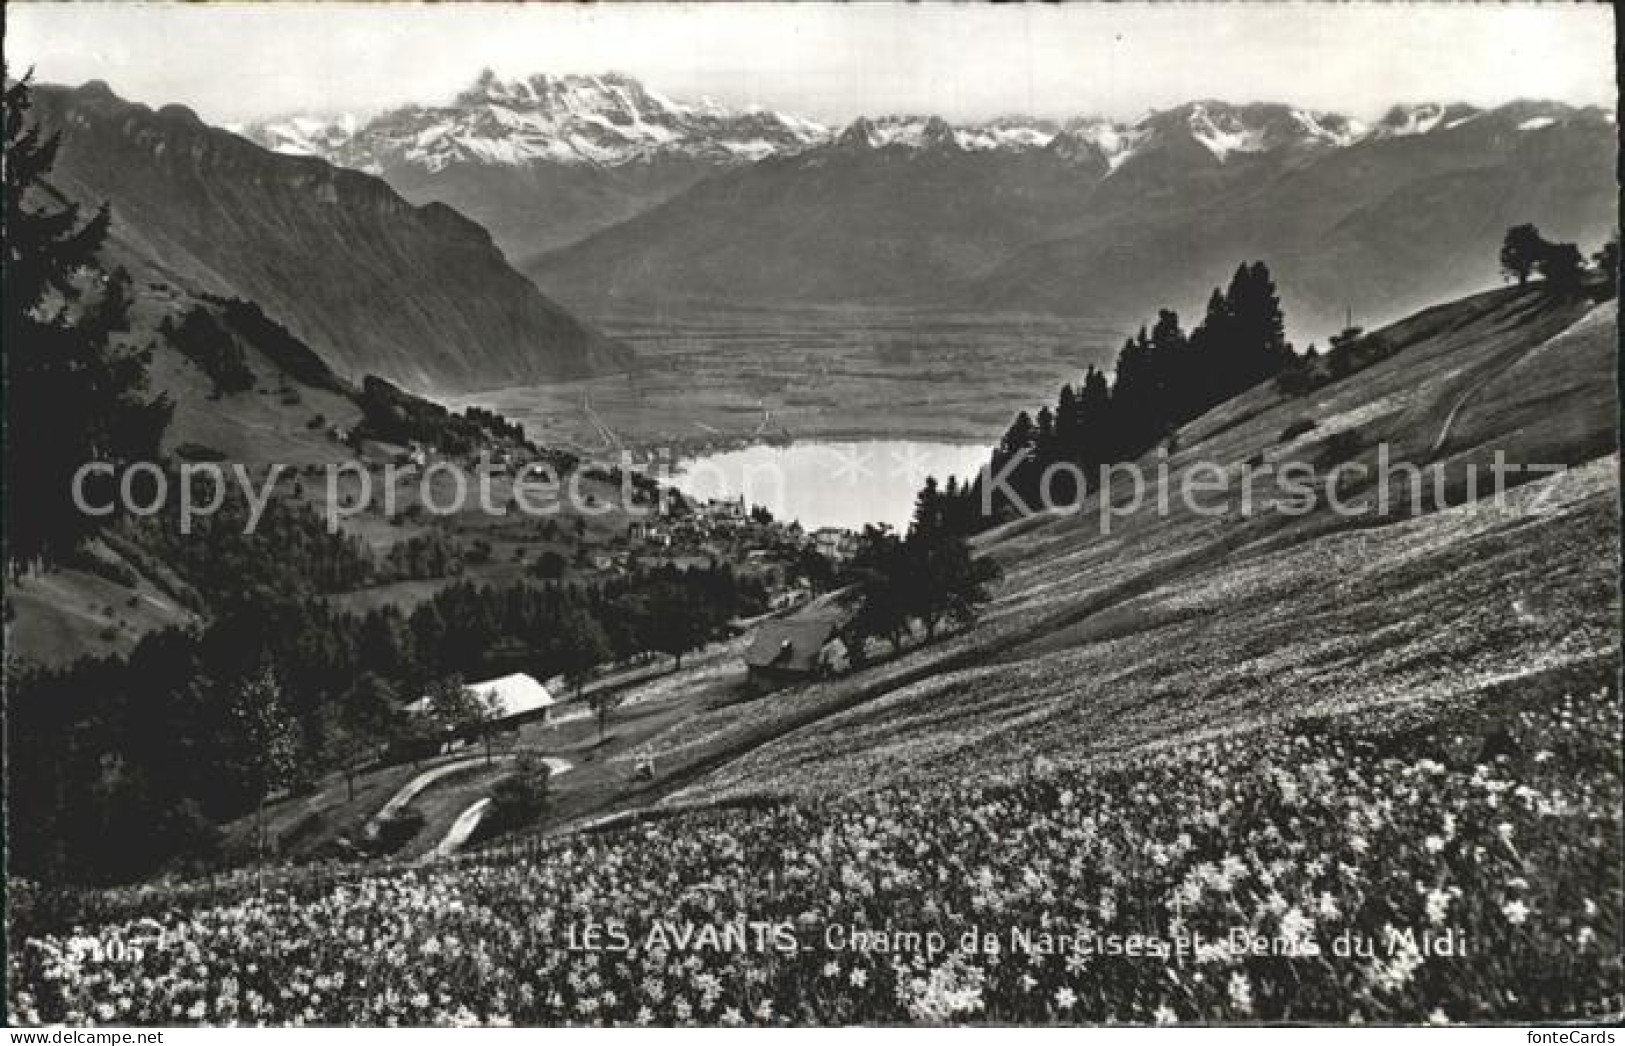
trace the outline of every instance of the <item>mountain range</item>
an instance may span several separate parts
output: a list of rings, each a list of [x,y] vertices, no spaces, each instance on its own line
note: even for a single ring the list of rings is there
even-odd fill
[[[353,381],[372,373],[418,390],[470,390],[583,376],[626,368],[631,353],[558,306],[509,265],[484,229],[442,203],[413,205],[378,178],[312,158],[279,155],[204,122],[183,106],[151,108],[121,100],[104,84],[95,82],[76,89],[41,86],[34,91],[34,114],[48,130],[62,133],[52,186],[71,200],[112,206],[109,260],[128,269],[143,293],[237,298],[255,302],[309,345],[342,376]]]
[[[298,115],[236,128],[255,141],[282,154],[312,156],[382,177],[411,201],[448,203],[491,229],[499,244],[516,260],[570,242],[660,203],[714,172],[828,141],[830,130],[816,122],[759,108],[733,109],[706,98],[693,105],[677,102],[625,75],[555,76],[544,74],[505,82],[487,70],[447,105],[401,107],[362,121],[352,114],[321,118]]]
[[[1438,105],[1395,109],[1370,128],[1337,116],[1270,104],[1237,106],[1209,100],[1154,114],[1130,127],[1081,119],[1054,131],[1004,124],[1002,144],[934,119],[857,121],[826,144],[715,175],[652,210],[522,266],[539,284],[586,313],[689,302],[965,305],[986,309],[1074,314],[1115,324],[1136,324],[1161,304],[1192,308],[1206,299],[1214,275],[1243,258],[1266,258],[1278,274],[1296,335],[1320,336],[1339,327],[1348,309],[1370,323],[1495,282],[1499,239],[1508,226],[1532,220],[1553,237],[1595,247],[1616,225],[1613,114],[1543,102],[1518,102],[1490,110]]]
[[[1350,310],[1367,325],[1496,281],[1498,240],[1509,225],[1534,221],[1548,237],[1593,247],[1616,226],[1614,113],[1536,100],[1488,108],[1436,103],[1396,106],[1373,122],[1287,104],[1198,100],[1127,122],[1084,115],[1062,120],[1012,116],[958,125],[928,114],[861,117],[839,128],[770,109],[677,101],[621,74],[500,79],[488,71],[447,104],[406,106],[368,117],[286,117],[226,132],[173,105],[155,112],[117,100],[103,86],[41,95],[76,123],[63,162],[88,199],[113,199],[119,243],[154,269],[260,302],[350,377],[368,365],[413,389],[495,387],[622,369],[629,355],[573,317],[717,306],[875,304],[1072,315],[1129,328],[1163,305],[1198,308],[1215,278],[1243,258],[1265,258],[1276,273],[1295,339],[1311,340],[1340,327]]]
[[[691,305],[877,304],[942,305],[1079,315],[1115,324],[1135,323],[1162,303],[1192,307],[1206,298],[1207,281],[1242,257],[1266,257],[1277,271],[1297,335],[1319,336],[1339,326],[1350,309],[1370,323],[1491,283],[1497,278],[1496,249],[1506,226],[1533,220],[1550,236],[1594,246],[1615,227],[1614,114],[1601,109],[1525,100],[1490,109],[1447,103],[1399,104],[1372,122],[1292,105],[1198,100],[1127,122],[1086,115],[1061,120],[1012,116],[958,125],[928,114],[861,117],[841,127],[770,110],[676,101],[624,75],[499,78],[488,72],[447,105],[404,107],[369,118],[286,118],[242,129],[265,146],[375,173],[411,200],[447,202],[482,223],[518,266],[556,297],[589,315]]]

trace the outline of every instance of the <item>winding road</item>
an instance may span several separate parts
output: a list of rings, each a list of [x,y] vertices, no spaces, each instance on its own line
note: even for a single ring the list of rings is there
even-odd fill
[[[472,756],[440,765],[417,775],[393,795],[387,803],[364,825],[363,834],[369,838],[376,838],[382,825],[396,816],[424,791],[440,779],[486,761],[483,756]],[[494,761],[503,761],[513,757],[505,755],[496,757]]]
[[[486,814],[492,801],[489,796],[475,802],[460,814],[445,835],[425,857],[431,859],[447,856],[459,850],[475,832]],[[543,761],[549,766],[551,776],[555,777],[567,772],[572,768],[573,764],[561,758],[544,757]]]

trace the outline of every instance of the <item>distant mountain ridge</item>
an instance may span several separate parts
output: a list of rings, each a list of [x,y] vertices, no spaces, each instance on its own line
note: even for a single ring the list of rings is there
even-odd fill
[[[1006,120],[984,136],[928,116],[855,121],[825,145],[716,175],[653,210],[526,264],[525,269],[569,303],[587,312],[699,303],[968,303],[987,309],[1084,315],[1112,322],[1136,322],[1163,303],[1193,308],[1206,299],[1212,275],[1243,257],[1267,257],[1281,280],[1297,335],[1320,336],[1339,325],[1349,307],[1371,322],[1495,282],[1498,239],[1508,225],[1532,220],[1555,236],[1596,246],[1616,224],[1614,115],[1605,110],[1526,100],[1487,110],[1435,104],[1394,108],[1371,126],[1336,115],[1266,102],[1240,106],[1209,100],[1155,113],[1131,126],[1087,118],[1055,124]]]
[[[818,167],[832,150],[982,168],[971,180],[1025,213],[945,216],[900,198],[904,171],[881,177],[887,186],[855,191],[853,210],[884,229],[908,214],[929,222],[976,227],[967,239],[947,229],[869,235],[880,257],[919,263],[921,281],[962,283],[1017,249],[1088,227],[1082,198],[1115,181],[1096,202],[1141,207],[1172,197],[1178,207],[1249,167],[1253,177],[1369,143],[1452,133],[1486,114],[1470,105],[1435,102],[1398,105],[1373,122],[1295,105],[1198,100],[1125,122],[1086,114],[1057,120],[1016,115],[957,124],[931,114],[864,116],[837,128],[788,112],[673,99],[624,74],[500,78],[488,70],[447,104],[403,106],[368,118],[291,116],[244,127],[241,132],[274,151],[313,156],[380,176],[413,202],[443,201],[485,225],[511,260],[581,301],[654,290],[664,297],[729,296],[762,297],[753,285],[788,278],[789,261],[766,257],[760,271],[675,274],[671,287],[656,287],[664,261],[626,259],[632,270],[602,271],[589,262],[583,276],[599,286],[578,291],[573,273],[545,258],[643,216],[692,189],[707,197],[706,181],[764,167],[762,179],[796,195],[776,165],[799,157]],[[856,287],[865,297],[896,298],[891,275],[873,279],[871,251],[866,258],[833,246],[829,252],[852,276],[821,272],[815,256],[802,298],[848,300]],[[791,216],[764,219],[785,243],[818,233],[788,228]],[[755,217],[712,210],[707,202],[701,210],[714,220],[743,220],[748,240]],[[983,207],[972,186],[964,188],[966,206]],[[725,262],[704,260],[697,268],[726,268]],[[950,157],[978,157],[981,163],[959,163]],[[1528,121],[1569,117],[1531,115]]]
[[[708,99],[692,105],[678,102],[622,74],[552,76],[545,73],[506,82],[487,69],[449,104],[436,106],[412,105],[388,111],[364,122],[351,115],[332,118],[291,117],[255,123],[242,129],[245,135],[281,153],[312,155],[379,175],[405,163],[436,171],[460,162],[517,165],[542,161],[610,167],[673,155],[717,161],[750,160],[823,143],[831,132],[817,122],[756,107],[735,110]]]
[[[408,165],[436,173],[458,163],[517,166],[551,163],[609,168],[678,156],[726,165],[791,154],[835,142],[872,148],[954,146],[968,151],[1041,149],[1066,140],[1089,142],[1117,166],[1145,140],[1185,132],[1222,160],[1231,152],[1256,152],[1311,143],[1340,148],[1368,138],[1398,137],[1454,128],[1484,111],[1462,103],[1426,102],[1395,106],[1373,125],[1336,113],[1274,103],[1235,104],[1208,98],[1153,112],[1134,122],[1083,114],[1060,120],[1015,115],[956,124],[932,115],[863,115],[840,127],[758,106],[728,107],[708,98],[692,104],[673,99],[622,73],[556,76],[544,73],[505,81],[488,69],[446,105],[407,105],[371,117],[291,115],[230,128],[279,153],[318,156],[338,165],[380,175]]]
[[[1059,120],[1014,116],[955,124],[929,114],[861,117],[841,127],[758,106],[728,107],[708,98],[692,103],[673,99],[624,74],[554,76],[545,73],[505,80],[487,70],[448,103],[402,106],[370,117],[291,115],[233,128],[268,149],[290,155],[311,156],[382,177],[412,202],[444,201],[488,227],[501,247],[517,262],[568,245],[656,206],[711,175],[832,145],[855,148],[1016,154],[1043,151],[1092,173],[1109,174],[1141,152],[1184,139],[1222,163],[1234,154],[1345,147],[1366,138],[1429,133],[1477,109],[1433,103],[1397,107],[1372,126],[1342,115],[1270,103],[1237,105],[1211,99],[1157,112],[1132,123],[1085,115]]]
[[[827,142],[830,131],[816,122],[759,108],[731,109],[706,99],[691,105],[672,100],[627,76],[534,76],[505,82],[488,70],[447,105],[408,105],[362,121],[351,115],[333,118],[285,117],[240,128],[244,135],[276,152],[313,156],[382,177],[412,202],[447,202],[489,228],[514,260],[567,243],[633,215],[676,194],[713,172]]]
[[[190,292],[241,298],[261,304],[351,381],[373,372],[419,391],[468,390],[585,376],[627,367],[632,355],[549,300],[504,261],[484,230],[445,205],[413,206],[383,182],[366,174],[334,167],[319,158],[278,155],[203,122],[181,105],[152,109],[123,101],[99,81],[76,89],[42,86],[34,90],[35,114],[48,129],[63,132],[53,183],[68,196],[92,204],[110,201],[113,215],[109,255],[143,282],[160,281]]]

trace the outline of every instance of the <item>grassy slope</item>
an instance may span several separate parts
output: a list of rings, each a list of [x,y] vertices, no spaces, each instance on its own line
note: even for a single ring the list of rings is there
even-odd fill
[[[195,616],[168,593],[142,576],[133,588],[79,569],[65,569],[19,579],[7,585],[7,597],[16,609],[16,620],[8,626],[6,645],[14,654],[48,664],[68,663],[80,657],[129,652],[142,635],[157,629],[190,622]],[[94,554],[111,561],[119,560],[117,554],[98,545]]]
[[[1043,756],[1090,759],[1259,726],[1296,716],[1465,697],[1528,673],[1577,664],[1606,680],[1617,666],[1617,463],[1613,457],[1615,308],[1550,307],[1533,295],[1504,290],[1430,310],[1389,328],[1398,356],[1301,400],[1262,387],[1190,424],[1169,464],[1174,478],[1196,461],[1314,460],[1327,434],[1354,427],[1369,447],[1359,458],[1374,463],[1376,441],[1388,441],[1395,457],[1421,463],[1488,463],[1499,448],[1514,462],[1591,463],[1517,491],[1499,508],[1484,500],[1404,519],[1342,521],[1322,511],[1302,518],[1203,519],[1177,509],[1165,520],[1144,509],[1101,534],[1092,515],[1022,521],[988,534],[982,544],[1007,570],[995,602],[975,630],[853,677],[780,695],[769,704],[688,727],[664,746],[664,764],[710,771],[674,798],[690,801],[753,793],[815,793],[994,772]],[[1283,445],[1281,430],[1299,416],[1316,419],[1315,431]]]
[[[1467,696],[1536,669],[1569,666],[1608,676],[1616,659],[1613,566],[1619,538],[1612,445],[1614,308],[1548,307],[1536,297],[1506,290],[1428,310],[1387,330],[1398,356],[1308,397],[1291,400],[1263,387],[1188,425],[1170,465],[1173,477],[1196,461],[1311,460],[1331,432],[1352,428],[1414,461],[1488,462],[1498,446],[1514,460],[1595,463],[1557,480],[1546,514],[1528,513],[1535,486],[1500,511],[1472,503],[1406,520],[1343,522],[1329,516],[1206,519],[1141,511],[1100,534],[1093,515],[1031,519],[1003,527],[980,540],[1007,572],[978,627],[849,677],[749,700],[742,693],[743,668],[724,648],[629,692],[602,748],[588,720],[521,741],[571,760],[577,768],[556,782],[551,827],[667,799],[675,805],[749,794],[824,794],[909,780],[995,773],[1036,757],[1103,759],[1301,715]],[[329,838],[385,801],[391,775],[348,802],[337,779],[322,791],[323,823],[309,839]],[[476,797],[483,778],[458,791],[434,832]],[[1313,417],[1316,429],[1288,443],[1278,437],[1289,421]],[[655,756],[656,780],[633,780],[634,761]]]
[[[175,407],[161,446],[166,456],[191,443],[226,455],[220,467],[230,476],[236,464],[248,469],[257,490],[262,489],[268,465],[282,465],[278,496],[302,501],[324,516],[328,499],[325,476],[307,470],[354,461],[353,451],[328,436],[328,426],[355,427],[363,415],[354,398],[284,376],[281,367],[245,340],[242,345],[256,381],[254,390],[217,398],[210,378],[157,333],[163,319],[181,315],[198,300],[164,283],[138,284],[127,343],[153,348],[148,377],[150,391],[166,395]],[[65,664],[82,656],[129,652],[144,634],[163,627],[191,623],[196,617],[147,577],[132,589],[79,569],[64,569],[23,579],[7,589],[18,615],[8,632],[9,645],[18,657],[46,664]],[[462,512],[441,521],[427,515],[391,523],[384,515],[383,471],[373,468],[369,511],[343,516],[345,529],[383,555],[394,545],[440,527],[465,545],[482,538],[494,547],[490,562],[470,565],[462,576],[378,585],[333,597],[338,606],[359,613],[388,603],[407,611],[458,579],[508,585],[525,578],[528,565],[545,547],[573,555],[575,513],[563,510],[554,519],[571,540],[544,542],[540,529],[547,520],[514,512],[498,519],[483,514],[473,489]],[[625,535],[628,515],[618,510],[587,517],[586,541],[598,552]],[[417,505],[422,485],[415,475],[398,483],[397,511]],[[619,503],[620,491],[610,483],[581,481],[580,490],[607,504]],[[452,480],[441,474],[433,485],[437,504],[452,503]],[[341,469],[336,492],[356,497],[360,482]],[[494,483],[494,499],[505,504],[512,486],[505,477]],[[165,509],[172,519],[176,508],[173,491]],[[118,558],[108,550],[99,550],[103,558]]]
[[[247,360],[257,379],[255,390],[228,397],[211,398],[212,380],[155,333],[164,316],[183,312],[193,301],[161,283],[139,286],[127,342],[136,346],[153,345],[149,374],[149,390],[167,395],[175,407],[161,447],[172,456],[176,448],[191,443],[226,453],[230,461],[244,464],[261,484],[266,463],[301,465],[343,460],[349,451],[328,438],[324,429],[310,430],[309,419],[321,413],[330,424],[354,425],[361,413],[353,402],[329,390],[308,387],[290,378],[287,383],[299,397],[296,403],[283,402],[279,367],[250,347]],[[129,652],[144,634],[167,626],[191,624],[196,616],[153,580],[142,576],[132,588],[76,568],[23,578],[7,588],[18,615],[8,631],[8,646],[17,657],[47,664],[64,664],[80,657]],[[102,559],[119,560],[117,553],[99,545],[92,551]]]
[[[577,762],[577,771],[560,781],[548,824],[554,828],[664,800],[673,806],[755,794],[822,794],[907,780],[993,773],[1036,757],[1107,757],[1296,716],[1471,695],[1531,671],[1580,664],[1593,675],[1611,673],[1615,607],[1611,568],[1617,543],[1613,464],[1606,459],[1556,481],[1549,514],[1530,515],[1534,486],[1503,508],[1467,504],[1459,483],[1446,485],[1447,510],[1405,519],[1341,521],[1328,514],[1212,519],[1140,511],[1100,535],[1093,516],[1037,518],[1007,525],[980,540],[1007,572],[978,627],[846,678],[749,700],[738,658],[700,658],[678,673],[632,688],[603,749],[580,729],[531,741]],[[1263,387],[1188,425],[1169,467],[1174,478],[1196,461],[1314,460],[1331,432],[1358,429],[1368,463],[1383,440],[1398,460],[1489,463],[1499,447],[1514,461],[1593,462],[1613,447],[1613,307],[1551,306],[1532,293],[1500,291],[1428,310],[1386,330],[1399,356],[1305,398],[1289,399]],[[1317,426],[1289,443],[1279,437],[1290,422],[1308,416]],[[633,763],[654,757],[656,780],[635,781]]]
[[[70,90],[40,85],[34,92],[35,113],[47,128],[66,128],[52,183],[75,200],[112,203],[111,255],[138,276],[257,301],[353,381],[374,372],[420,391],[442,388],[475,389],[620,371],[632,363],[629,353],[561,310],[506,262],[484,229],[442,204],[414,208],[378,179],[308,158],[274,154],[223,130],[207,126],[179,105],[155,111],[120,100],[102,85]]]

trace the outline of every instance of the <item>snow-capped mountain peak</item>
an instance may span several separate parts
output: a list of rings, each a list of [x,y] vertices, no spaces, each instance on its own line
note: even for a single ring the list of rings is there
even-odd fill
[[[1364,126],[1337,113],[1323,112],[1273,103],[1234,104],[1207,99],[1149,115],[1134,127],[1146,144],[1196,144],[1222,164],[1240,155],[1267,153],[1279,150],[1312,151],[1344,147],[1358,141],[1366,132]]]
[[[227,126],[227,130],[254,138],[273,151],[287,155],[318,156],[326,157],[348,144],[363,123],[356,114],[344,113],[330,117],[294,116],[245,128],[240,126]]]
[[[624,74],[580,75],[539,74],[508,80],[487,69],[445,106],[409,106],[383,113],[364,123],[324,121],[298,117],[262,123],[246,129],[246,134],[275,150],[320,155],[338,164],[376,172],[412,166],[434,172],[456,163],[520,166],[538,163],[610,167],[674,156],[724,164],[758,160],[775,153],[799,151],[828,140],[829,131],[817,122],[756,107],[737,111],[706,98],[694,106],[676,101]]]
[[[406,106],[363,120],[353,115],[325,118],[294,116],[255,125],[241,132],[278,152],[316,156],[373,173],[413,168],[433,174],[455,165],[522,167],[541,164],[610,168],[671,158],[711,166],[731,166],[831,145],[846,149],[942,153],[1016,153],[1039,150],[1106,177],[1146,150],[1174,149],[1174,155],[1198,159],[1205,152],[1221,165],[1277,150],[1312,153],[1378,139],[1406,137],[1456,129],[1494,113],[1498,125],[1533,131],[1570,118],[1569,109],[1522,101],[1488,112],[1467,105],[1430,102],[1395,106],[1371,127],[1336,113],[1272,103],[1233,104],[1211,99],[1153,112],[1132,124],[1088,116],[1062,122],[1017,116],[954,125],[936,115],[861,116],[837,131],[807,118],[752,105],[736,109],[706,96],[692,103],[673,99],[622,73],[556,75],[545,73],[507,80],[487,68],[447,105]]]
[[[1433,102],[1424,102],[1406,105],[1395,105],[1388,110],[1371,131],[1371,136],[1378,138],[1404,137],[1430,133],[1442,130],[1452,130],[1484,115],[1480,109],[1464,104],[1444,104]]]

